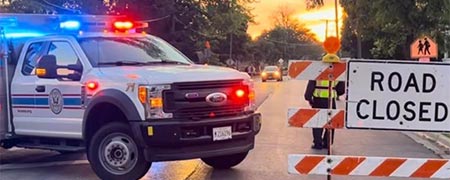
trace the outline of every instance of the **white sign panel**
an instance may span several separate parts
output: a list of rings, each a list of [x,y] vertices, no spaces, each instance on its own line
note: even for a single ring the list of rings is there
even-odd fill
[[[347,87],[348,98],[346,116],[346,124],[347,128],[404,130],[427,131],[450,131],[450,64],[427,63],[390,61],[349,61],[347,69]]]

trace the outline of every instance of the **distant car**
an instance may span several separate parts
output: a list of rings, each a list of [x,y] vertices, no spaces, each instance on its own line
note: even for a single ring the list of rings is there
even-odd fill
[[[267,80],[274,80],[281,81],[283,80],[282,75],[280,69],[276,66],[266,66],[262,72],[261,71],[261,76],[262,82],[265,82]]]

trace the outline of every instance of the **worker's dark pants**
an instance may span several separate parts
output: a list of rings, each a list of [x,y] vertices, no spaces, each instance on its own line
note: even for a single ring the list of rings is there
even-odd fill
[[[313,143],[316,145],[320,146],[325,145],[327,146],[328,144],[328,138],[329,136],[328,131],[325,131],[325,133],[323,133],[324,129],[322,128],[313,128]],[[326,98],[314,98],[312,106],[312,108],[315,108],[328,109],[329,105],[328,99]],[[336,102],[337,101],[333,100],[332,105],[333,109],[336,109]],[[331,143],[333,143],[334,139],[334,128],[332,131],[332,136]],[[322,136],[323,134],[323,138]]]

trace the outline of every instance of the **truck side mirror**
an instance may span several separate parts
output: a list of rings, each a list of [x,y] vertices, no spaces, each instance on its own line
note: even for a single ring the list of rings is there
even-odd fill
[[[57,69],[58,67],[56,63],[56,57],[53,55],[44,55],[40,60],[37,65],[36,68],[36,75],[40,78],[42,78],[53,79],[58,77],[57,73]]]

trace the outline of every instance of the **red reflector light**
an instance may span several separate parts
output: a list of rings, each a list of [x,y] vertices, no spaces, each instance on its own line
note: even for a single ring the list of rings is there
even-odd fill
[[[98,88],[98,83],[96,82],[88,82],[86,86],[88,89],[93,90],[94,90]]]
[[[245,93],[245,91],[241,89],[237,89],[239,90],[236,90],[236,96],[240,98],[244,97]]]
[[[114,28],[122,30],[127,30],[133,28],[134,24],[130,21],[117,21],[113,23],[114,27]]]

